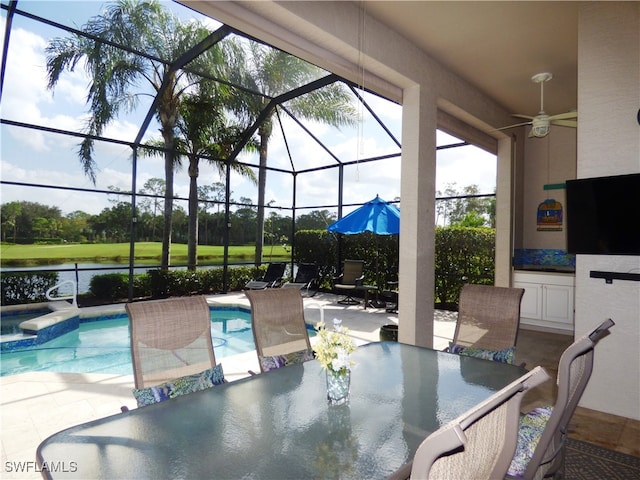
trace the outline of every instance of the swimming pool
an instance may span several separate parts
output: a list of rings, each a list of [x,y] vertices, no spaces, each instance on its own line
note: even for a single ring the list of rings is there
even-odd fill
[[[133,374],[130,351],[129,320],[125,312],[115,316],[86,318],[81,321],[79,328],[45,343],[22,349],[2,352],[0,358],[0,376],[36,371],[44,372]],[[211,309],[212,336],[216,360],[232,355],[255,350],[252,331],[250,310],[241,308],[215,307]]]
[[[22,331],[19,326],[23,321],[30,320],[51,312],[51,309],[35,309],[31,310],[21,310],[13,312],[3,312],[0,316],[0,335],[22,334]]]

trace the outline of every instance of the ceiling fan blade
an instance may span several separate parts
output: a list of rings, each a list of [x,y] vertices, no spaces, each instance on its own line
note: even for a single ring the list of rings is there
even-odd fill
[[[524,123],[520,123],[498,128],[491,131],[499,131],[509,129],[532,124],[532,122],[522,122]]]
[[[577,128],[577,121],[575,120],[552,120],[550,124],[554,125]]]
[[[562,113],[558,114],[549,116],[551,120],[564,120],[576,118],[578,117],[578,113],[577,111],[574,111],[570,112]]]
[[[519,114],[512,114],[513,117],[521,118],[526,119],[533,120],[534,117],[529,115]]]

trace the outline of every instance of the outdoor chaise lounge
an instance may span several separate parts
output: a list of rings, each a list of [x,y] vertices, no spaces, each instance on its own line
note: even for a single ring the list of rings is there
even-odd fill
[[[286,263],[270,263],[267,268],[266,272],[262,278],[250,281],[245,286],[245,290],[261,290],[267,288],[280,287],[286,268]]]
[[[298,267],[294,280],[291,282],[287,282],[282,285],[282,288],[297,288],[304,295],[308,297],[314,296],[318,290],[318,276],[319,268],[316,264],[306,263],[301,263]]]

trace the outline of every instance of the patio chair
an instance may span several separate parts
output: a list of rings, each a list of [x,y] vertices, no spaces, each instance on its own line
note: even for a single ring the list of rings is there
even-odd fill
[[[261,371],[264,372],[285,366],[313,359],[313,355],[305,321],[302,296],[298,289],[287,288],[285,289],[272,289],[260,291],[245,291],[251,306],[252,327],[254,340]]]
[[[607,319],[591,332],[578,339],[563,352],[559,362],[557,378],[558,393],[555,404],[551,407],[537,408],[521,417],[517,451],[509,468],[507,478],[530,479],[555,476],[564,477],[565,443],[568,431],[568,425],[591,376],[594,359],[594,347],[602,337],[608,334],[610,328],[615,324],[611,319]]]
[[[550,377],[542,367],[537,367],[518,379],[431,434],[418,447],[411,464],[406,465],[389,478],[396,479],[418,479],[431,478],[440,480],[479,479],[495,479],[504,477],[516,447],[517,440],[519,411],[522,398],[528,390],[550,379]]]
[[[286,267],[286,263],[270,263],[267,268],[266,272],[262,278],[250,281],[245,286],[245,290],[262,290],[262,289],[279,287],[285,272]]]
[[[461,291],[459,301],[458,317],[453,339],[447,351],[464,355],[477,356],[488,359],[502,361],[506,363],[513,363],[520,319],[520,307],[524,289],[471,284],[465,284]]]
[[[381,298],[384,303],[385,301],[385,311],[388,313],[398,313],[398,297],[399,293],[398,289],[399,281],[395,281],[393,282],[387,282],[387,290],[384,290],[381,294]]]
[[[362,286],[364,277],[363,271],[364,269],[364,261],[360,260],[344,260],[343,265],[343,270],[341,274],[333,279],[334,284],[333,286],[335,291],[339,293],[342,292],[345,296],[337,302],[340,304],[349,305],[356,305],[361,303],[353,297],[352,294],[358,286]]]
[[[224,382],[224,378],[221,365],[216,365],[212,341],[210,311],[204,296],[195,296],[129,303],[125,307],[130,319],[131,353],[135,385],[134,394],[139,406],[145,405],[202,389]]]
[[[319,268],[316,264],[306,263],[300,263],[298,267],[295,277],[292,282],[287,282],[282,285],[282,288],[296,288],[304,295],[308,297],[312,297],[318,292],[318,278]]]

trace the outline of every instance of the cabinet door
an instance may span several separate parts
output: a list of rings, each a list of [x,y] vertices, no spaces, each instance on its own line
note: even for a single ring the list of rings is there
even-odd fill
[[[543,318],[546,320],[571,325],[573,325],[574,289],[572,286],[555,285],[543,285]]]
[[[514,282],[514,287],[526,289],[521,301],[521,313],[520,311],[521,318],[542,319],[542,300],[543,292],[542,285],[533,283],[521,282]]]

